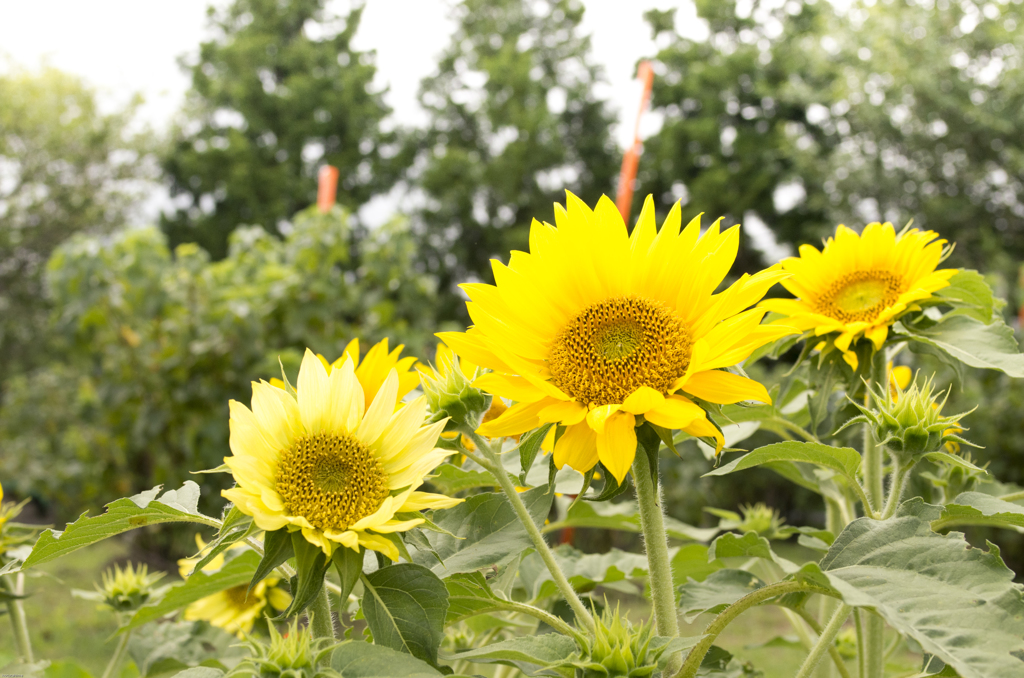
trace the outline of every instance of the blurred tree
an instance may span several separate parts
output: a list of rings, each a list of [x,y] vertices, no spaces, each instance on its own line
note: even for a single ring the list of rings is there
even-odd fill
[[[6,377],[47,359],[45,327],[49,311],[43,296],[42,272],[53,249],[71,235],[79,232],[103,233],[126,224],[138,203],[146,181],[155,179],[156,166],[146,155],[148,136],[128,131],[138,102],[110,114],[99,111],[95,92],[77,77],[49,68],[34,73],[18,70],[0,76],[0,357],[0,385]]]
[[[305,346],[335,359],[351,338],[360,337],[362,350],[386,336],[408,345],[405,354],[423,356],[436,328],[432,315],[435,287],[433,279],[413,272],[415,248],[405,220],[385,224],[352,248],[348,216],[340,206],[324,215],[312,207],[294,217],[294,230],[282,240],[254,226],[233,232],[228,257],[212,264],[207,253],[191,242],[170,250],[164,235],[154,228],[125,230],[108,238],[75,237],[57,250],[48,264],[48,282],[56,310],[54,336],[65,338],[52,362],[13,384],[8,404],[0,412],[0,433],[5,452],[0,457],[0,476],[12,492],[35,495],[51,502],[54,510],[92,505],[163,482],[175,485],[190,477],[187,471],[218,466],[228,447],[228,399],[249,402],[251,380],[280,376],[279,356],[293,383]],[[212,491],[222,476],[195,477]]]
[[[413,181],[426,195],[426,204],[415,217],[422,243],[420,255],[429,271],[438,274],[443,303],[440,312],[445,318],[462,317],[464,306],[454,292],[454,284],[473,278],[491,280],[490,257],[507,258],[510,249],[526,250],[530,219],[553,220],[552,203],[565,200],[563,190],[570,189],[592,204],[603,193],[612,193],[620,155],[608,133],[614,117],[598,93],[601,71],[591,60],[589,38],[579,35],[584,6],[577,0],[464,0],[455,8],[456,30],[435,75],[424,80],[419,99],[431,117],[427,130],[417,140],[421,151]]]
[[[954,264],[1001,270],[1012,281],[1016,261],[1024,257],[1024,152],[1018,142],[1024,135],[1024,8],[1020,3],[987,3],[983,7],[966,0],[856,2],[839,14],[830,2],[773,3],[697,0],[698,11],[710,30],[708,40],[696,41],[675,34],[671,13],[651,12],[646,16],[665,47],[658,53],[660,75],[655,82],[652,106],[666,116],[662,130],[647,142],[640,173],[640,190],[654,192],[663,210],[678,197],[687,197],[693,208],[739,221],[751,212],[765,221],[780,242],[813,242],[840,223],[856,225],[880,219],[932,228],[958,243]],[[760,262],[748,254],[744,266],[754,268]]]
[[[218,38],[201,44],[197,61],[187,67],[193,80],[184,115],[163,163],[178,210],[161,222],[172,243],[197,242],[217,260],[226,256],[230,233],[241,224],[254,224],[279,235],[281,224],[316,199],[316,168],[325,162],[340,168],[339,203],[354,210],[372,195],[389,188],[402,165],[395,134],[383,132],[380,123],[390,111],[371,84],[376,71],[372,52],[358,52],[350,46],[363,10],[357,6],[342,21],[324,10],[325,0],[236,0],[223,11],[210,10],[210,19]]]

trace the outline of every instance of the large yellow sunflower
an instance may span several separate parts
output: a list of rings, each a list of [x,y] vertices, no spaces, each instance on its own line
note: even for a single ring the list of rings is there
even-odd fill
[[[801,331],[813,330],[816,337],[838,332],[834,342],[848,364],[856,370],[859,362],[856,353],[849,347],[863,335],[879,350],[887,337],[889,326],[904,313],[919,309],[916,303],[929,298],[937,290],[947,286],[956,269],[935,270],[948,254],[946,243],[935,232],[910,229],[897,234],[891,223],[876,223],[866,225],[861,235],[840,224],[834,238],[827,239],[821,251],[810,245],[801,245],[798,256],[785,259],[781,266],[793,275],[782,283],[797,299],[767,299],[759,306],[785,316],[780,322],[797,327]]]
[[[239,485],[222,493],[263,530],[300,529],[306,539],[330,555],[339,544],[357,551],[360,546],[381,552],[398,561],[399,549],[384,534],[408,530],[424,521],[397,515],[427,508],[449,508],[463,500],[417,491],[426,475],[451,452],[434,448],[445,421],[422,427],[427,407],[423,396],[399,408],[400,378],[395,368],[389,371],[368,408],[351,357],[329,372],[312,352],[307,350],[300,368],[295,395],[264,382],[253,382],[252,410],[237,401],[230,401],[230,457],[224,458]]]
[[[739,244],[738,226],[721,233],[717,221],[701,236],[699,215],[681,233],[681,210],[676,203],[659,232],[655,224],[653,201],[649,196],[631,236],[613,203],[603,196],[594,211],[569,192],[566,209],[555,205],[555,225],[532,222],[529,253],[513,252],[508,266],[493,262],[496,285],[463,284],[472,301],[467,304],[474,326],[465,333],[444,333],[437,335],[462,356],[494,371],[478,378],[474,384],[494,394],[519,402],[498,418],[479,427],[480,435],[499,436],[518,434],[550,421],[567,427],[554,446],[555,464],[586,472],[600,460],[621,484],[637,450],[635,428],[641,416],[656,425],[716,439],[721,450],[721,433],[687,394],[713,403],[770,402],[766,389],[754,380],[722,370],[743,360],[757,347],[793,332],[789,327],[759,325],[765,310],[743,310],[758,302],[770,286],[787,275],[778,268],[743,277],[716,295],[736,256]]]
[[[184,618],[189,621],[202,620],[240,638],[252,631],[255,621],[261,617],[268,604],[279,612],[286,610],[291,602],[291,596],[277,586],[280,578],[266,577],[249,590],[247,583],[226,589],[192,603],[185,609]],[[207,545],[197,533],[196,540],[200,555],[178,560],[180,576],[186,580],[202,556]],[[225,554],[221,552],[202,568],[204,572],[216,572],[224,566]],[[235,550],[247,548],[239,542],[228,550]]]

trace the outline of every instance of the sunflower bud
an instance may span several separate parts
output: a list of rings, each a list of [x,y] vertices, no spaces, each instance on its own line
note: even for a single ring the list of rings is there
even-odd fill
[[[962,431],[958,421],[968,413],[942,417],[941,410],[946,398],[940,402],[936,401],[939,395],[934,393],[933,382],[930,377],[919,387],[916,380],[905,391],[897,385],[871,391],[872,410],[857,405],[863,414],[847,424],[859,421],[870,423],[876,441],[885,446],[899,463],[914,463],[925,454],[938,451],[947,443],[966,442],[956,434]]]
[[[421,372],[423,388],[431,414],[431,421],[439,421],[447,416],[450,420],[445,430],[453,430],[462,426],[468,426],[474,429],[479,425],[481,418],[491,405],[491,396],[471,385],[479,370],[474,368],[473,373],[467,376],[463,371],[456,356],[452,353],[438,351],[438,364],[431,374],[426,371]]]
[[[277,677],[288,678],[312,678],[324,674],[317,668],[321,661],[331,653],[338,644],[334,639],[313,637],[309,627],[300,628],[297,619],[293,620],[282,637],[273,624],[269,624],[270,638],[266,644],[250,637],[246,642],[252,655],[247,661],[255,670],[255,674],[265,678]]]
[[[988,463],[976,468],[971,453],[964,453],[961,458],[968,464],[938,463],[938,473],[932,473],[928,472],[920,474],[942,493],[941,504],[947,504],[960,494],[974,490],[985,474]]]
[[[99,601],[116,612],[134,612],[161,595],[164,589],[153,586],[163,576],[163,572],[149,573],[146,565],[133,566],[129,561],[123,570],[116,565],[102,574],[102,584],[96,586],[96,592],[88,592],[92,595],[82,595],[80,591],[78,596]]]
[[[625,617],[620,614],[617,606],[614,612],[607,608],[597,620],[594,634],[580,661],[576,663],[577,675],[586,678],[634,678],[651,675],[657,667],[657,662],[665,646],[651,647],[653,628],[650,622],[634,627]]]

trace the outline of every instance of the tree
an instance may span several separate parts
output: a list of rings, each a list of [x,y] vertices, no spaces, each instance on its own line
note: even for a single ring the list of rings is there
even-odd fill
[[[423,81],[419,100],[431,116],[427,131],[419,138],[421,171],[412,178],[425,194],[427,203],[416,216],[424,265],[440,279],[443,317],[460,317],[462,306],[454,295],[453,284],[472,278],[490,280],[490,257],[507,258],[510,249],[526,249],[530,219],[552,220],[552,203],[564,200],[564,189],[572,190],[590,203],[612,190],[619,157],[609,133],[612,117],[605,102],[594,93],[601,78],[600,69],[589,60],[589,38],[578,35],[584,7],[577,0],[547,0],[532,3],[521,0],[465,0],[454,9],[458,27],[439,65],[439,72]]]
[[[854,4],[842,15],[831,4],[790,2],[780,7],[700,0],[697,7],[711,34],[702,42],[675,35],[670,14],[648,13],[654,33],[667,33],[669,43],[657,56],[661,71],[653,92],[653,107],[666,115],[664,128],[648,142],[641,164],[640,185],[658,196],[662,210],[679,195],[688,195],[692,208],[739,221],[750,211],[762,218],[781,242],[812,242],[841,223],[856,225],[879,219],[931,228],[959,244],[954,263],[992,269],[995,262],[1006,276],[1024,255],[1024,155],[1013,141],[1024,135],[1024,33],[1024,9],[1018,4],[978,6],[966,1],[927,3],[910,0]],[[748,254],[748,268],[757,264]]]
[[[351,209],[359,206],[375,193],[390,187],[399,158],[395,158],[394,134],[381,132],[380,123],[390,112],[371,84],[374,77],[373,53],[355,51],[350,45],[359,23],[362,8],[355,8],[341,21],[324,10],[324,0],[237,0],[221,12],[210,11],[211,23],[218,37],[201,45],[197,61],[188,67],[192,80],[184,119],[178,126],[164,165],[178,209],[161,224],[173,244],[197,241],[217,260],[227,255],[228,236],[239,224],[259,225],[271,233],[282,234],[281,224],[315,200],[317,167],[325,162],[340,168],[339,203]]]
[[[148,136],[129,132],[137,102],[107,115],[98,109],[95,92],[79,78],[48,67],[36,73],[17,70],[0,77],[0,356],[0,383],[11,374],[27,369],[46,356],[45,324],[50,310],[44,300],[42,274],[52,250],[74,233],[106,233],[129,222],[148,180],[155,179],[155,167],[147,154]]]

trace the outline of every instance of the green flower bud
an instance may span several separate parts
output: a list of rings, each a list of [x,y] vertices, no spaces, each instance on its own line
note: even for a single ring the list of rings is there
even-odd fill
[[[454,430],[462,426],[468,426],[475,429],[490,406],[491,396],[472,386],[472,382],[479,374],[479,369],[475,369],[471,375],[464,374],[458,361],[454,354],[439,355],[439,364],[430,374],[425,371],[421,373],[423,390],[431,413],[431,421],[439,421],[447,417],[450,421],[444,430]]]
[[[252,654],[246,661],[247,666],[238,668],[243,672],[259,675],[264,678],[278,677],[285,678],[314,678],[325,674],[318,666],[325,657],[332,652],[339,643],[330,638],[314,638],[308,626],[300,629],[297,618],[292,620],[283,637],[273,624],[269,624],[270,640],[265,643],[250,637],[246,642]]]
[[[707,507],[703,510],[720,518],[719,528],[724,531],[736,530],[744,533],[753,532],[767,539],[783,539],[788,537],[790,533],[785,528],[785,521],[780,515],[778,511],[767,506],[762,502],[752,505],[741,505],[739,510],[742,514],[727,510]]]
[[[855,403],[863,414],[846,423],[842,429],[856,422],[865,422],[870,425],[876,441],[887,448],[896,461],[903,464],[916,462],[925,454],[938,451],[947,443],[968,443],[957,435],[964,430],[959,427],[959,420],[968,413],[942,417],[941,410],[946,401],[936,402],[939,395],[934,393],[932,378],[928,378],[920,387],[915,379],[906,391],[895,385],[878,387],[870,392],[872,408],[868,409]]]
[[[574,663],[578,676],[585,678],[638,678],[651,675],[657,668],[657,662],[665,646],[651,647],[653,628],[650,622],[634,627],[625,616],[620,615],[618,605],[614,610],[606,609],[596,623],[594,634],[580,661]]]
[[[855,629],[851,628],[847,628],[840,632],[835,641],[836,647],[841,657],[845,659],[854,659],[857,655],[857,638]]]
[[[128,562],[123,570],[116,565],[102,574],[102,584],[96,586],[96,592],[75,592],[78,597],[99,601],[116,612],[133,612],[162,595],[165,588],[155,588],[154,584],[165,575],[161,572],[149,574],[146,564],[135,567]]]
[[[926,479],[941,492],[940,503],[945,504],[950,502],[961,493],[973,491],[986,473],[987,463],[980,467],[970,468],[959,464],[942,462],[938,464],[937,473],[925,472],[920,475]],[[964,453],[961,458],[971,466],[974,466],[974,461],[970,453]]]

